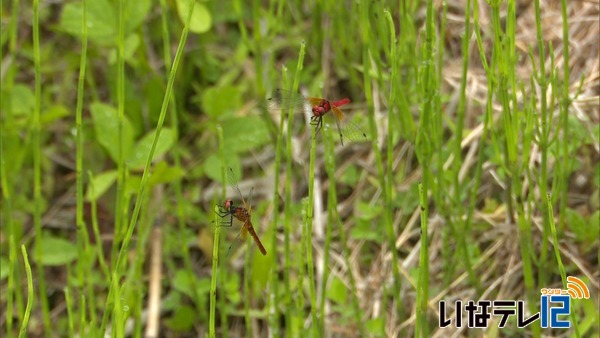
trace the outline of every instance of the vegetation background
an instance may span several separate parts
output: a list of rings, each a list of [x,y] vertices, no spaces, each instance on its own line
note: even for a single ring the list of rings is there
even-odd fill
[[[240,1],[148,0],[2,1],[1,183],[2,193],[0,328],[5,337],[113,336],[118,337],[274,336],[301,337],[412,336],[599,336],[599,138],[599,1],[438,0],[418,1]],[[542,330],[537,323],[519,330],[513,317],[502,330],[494,316],[486,330],[439,326],[439,300],[447,300],[450,318],[456,299],[525,299],[528,315],[538,312],[540,287],[566,288],[566,275],[580,277],[590,289],[591,299],[572,301],[571,330]],[[334,128],[325,128],[315,137],[304,115],[264,109],[275,87],[333,99],[348,97],[353,101],[344,112],[369,135],[369,142],[339,144]],[[235,243],[239,222],[231,230],[220,226],[214,211],[227,198],[241,200],[225,178],[231,166],[244,195],[252,191],[253,225],[268,251],[263,257],[252,242]]]

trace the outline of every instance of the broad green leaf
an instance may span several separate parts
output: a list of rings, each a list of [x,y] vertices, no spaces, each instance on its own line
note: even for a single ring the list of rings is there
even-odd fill
[[[151,0],[136,0],[134,1],[125,1],[124,8],[124,16],[126,19],[124,23],[125,25],[125,32],[127,33],[131,32],[139,26],[143,22],[151,8],[152,2]]]
[[[104,44],[111,44],[115,42],[116,30],[118,26],[113,5],[107,0],[96,0],[87,2],[87,12],[88,34],[89,39],[97,43]],[[82,26],[83,10],[81,2],[71,2],[64,5],[59,25],[59,28],[72,35],[80,38],[82,35]]]
[[[339,304],[347,304],[347,290],[346,286],[339,278],[335,277],[332,281],[327,291],[327,298]]]
[[[197,320],[197,311],[189,306],[183,305],[176,308],[174,313],[170,318],[166,319],[166,325],[171,329],[177,331],[190,331]]]
[[[242,296],[240,290],[242,289],[240,283],[240,276],[237,274],[229,274],[223,282],[223,287],[227,298],[229,302],[233,305],[241,304]]]
[[[88,36],[90,40],[102,44],[114,44],[116,41],[116,35],[118,28],[117,7],[111,2],[107,0],[94,0],[87,3]],[[82,24],[83,10],[80,2],[70,2],[64,6],[59,25],[60,29],[74,36],[81,38],[82,34]],[[129,33],[138,27],[144,20],[151,7],[151,0],[137,0],[133,1],[126,1],[124,6],[125,28],[125,33]]]
[[[62,238],[48,236],[44,236],[41,245],[41,264],[47,266],[57,266],[66,264],[74,261],[77,257],[77,246],[71,242]]]
[[[575,210],[567,208],[565,213],[566,221],[570,228],[577,236],[579,240],[582,240],[589,236],[589,230],[587,224],[588,224],[585,220],[582,215]]]
[[[116,180],[118,172],[115,170],[111,170],[98,175],[94,175],[88,185],[86,196],[86,201],[95,201],[105,193]]]
[[[371,226],[372,221],[366,221],[358,219],[355,226],[351,229],[350,234],[351,237],[357,240],[370,240],[375,241],[380,243],[383,242],[384,231],[382,227],[376,228]]]
[[[358,216],[360,219],[367,220],[371,220],[381,215],[383,211],[383,206],[379,204],[372,205],[369,203],[363,202],[359,202],[357,206]]]
[[[600,231],[600,211],[596,210],[589,218],[589,223],[588,230],[590,234],[598,234]],[[598,238],[595,239],[598,240]]]
[[[382,317],[377,317],[372,319],[368,319],[365,324],[366,331],[373,335],[378,335],[381,331],[382,324],[383,320]]]
[[[184,176],[186,172],[182,168],[169,166],[166,162],[159,162],[153,169],[152,174],[148,182],[150,186],[155,186],[153,185],[160,184],[169,183],[174,181]]]
[[[143,88],[144,101],[147,108],[149,122],[152,125],[156,125],[159,119],[162,103],[166,87],[164,83],[162,78],[156,75],[151,75],[144,83]]]
[[[12,112],[15,116],[20,115],[31,116],[33,111],[35,100],[34,93],[30,87],[22,84],[16,84],[13,88],[13,90],[11,94]]]
[[[128,175],[126,182],[125,187],[126,194],[131,195],[136,195],[139,190],[139,189],[141,182],[141,176],[139,175]]]
[[[241,153],[261,146],[269,142],[270,138],[268,132],[267,127],[262,119],[258,116],[245,116],[247,117],[232,118],[222,122],[224,142],[224,145],[226,153]]]
[[[174,310],[182,305],[182,294],[179,292],[172,290],[161,300],[161,308],[166,311],[169,311]]]
[[[252,289],[255,295],[260,295],[262,290],[264,290],[269,278],[273,261],[269,255],[274,253],[268,251],[272,246],[271,240],[272,236],[271,230],[265,231],[263,230],[268,228],[265,224],[261,224],[258,221],[261,217],[253,217],[253,226],[261,242],[267,251],[267,255],[262,255],[252,237],[248,234],[246,241],[249,249],[253,251],[252,264]]]
[[[198,295],[203,296],[207,295],[210,290],[210,280],[206,278],[201,278],[199,279],[194,275],[189,274],[186,270],[178,270],[174,277],[172,281],[172,286],[178,291],[193,299],[194,297],[192,286],[193,279],[196,279],[196,288]]]
[[[222,181],[222,167],[221,160],[219,155],[212,153],[214,154],[209,155],[204,162],[203,165],[204,172],[208,177],[217,182],[228,185],[229,183],[228,181],[227,168],[231,167],[235,173],[239,174],[241,172],[241,168],[238,156],[235,155],[225,156],[225,182]]]
[[[61,118],[69,116],[69,110],[65,106],[61,105],[52,105],[43,111],[40,117],[40,121],[43,126],[50,125]]]
[[[144,166],[150,153],[153,140],[156,132],[153,130],[145,135],[135,146],[131,155],[130,159],[127,160],[127,163],[130,168],[142,169]],[[172,147],[175,141],[175,132],[169,128],[163,128],[159,137],[154,154],[154,159],[163,155]]]
[[[214,118],[229,116],[242,106],[241,97],[241,93],[238,87],[230,86],[223,86],[221,87],[212,87],[205,90],[202,96],[202,107],[205,113]]]
[[[193,11],[189,27],[190,31],[198,34],[206,32],[210,29],[212,22],[212,18],[210,13],[207,8],[203,4],[196,1]],[[189,0],[177,0],[177,6],[179,17],[183,24],[186,22],[189,11]]]
[[[9,260],[4,257],[5,256],[0,256],[0,280],[1,280],[5,279],[8,275],[9,271]]]
[[[357,167],[354,165],[350,165],[343,173],[340,178],[340,182],[341,182],[348,185],[353,186],[358,182],[360,174],[358,171]]]
[[[118,130],[119,124],[117,112],[113,107],[105,104],[96,102],[91,104],[91,113],[94,124],[94,129],[96,138],[101,145],[105,148],[115,163],[117,163],[119,151],[119,137]],[[123,144],[122,148],[124,152],[123,158],[127,161],[128,155],[131,151],[134,140],[134,135],[132,126],[127,117],[124,115],[123,132]]]
[[[135,63],[138,60],[133,58],[135,53],[140,45],[140,37],[136,34],[131,34],[125,38],[124,45],[124,60]],[[117,49],[112,49],[108,59],[110,65],[115,64],[118,58]]]

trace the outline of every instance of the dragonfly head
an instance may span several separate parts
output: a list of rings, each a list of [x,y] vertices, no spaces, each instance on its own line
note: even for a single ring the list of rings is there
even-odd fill
[[[320,106],[319,105],[315,105],[314,107],[313,105],[312,111],[313,115],[318,116],[322,115],[324,113],[324,109]]]
[[[329,102],[327,100],[323,100],[318,104],[313,106],[312,111],[314,116],[321,116],[330,111],[331,110],[331,106]]]
[[[233,201],[228,199],[224,202],[224,206],[225,210],[230,211],[235,211],[236,207],[234,206]]]

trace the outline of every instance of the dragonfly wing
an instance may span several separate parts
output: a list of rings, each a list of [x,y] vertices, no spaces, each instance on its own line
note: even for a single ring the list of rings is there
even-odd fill
[[[241,230],[240,235],[243,240],[246,240],[248,231],[246,224],[244,224]]]
[[[313,106],[321,104],[322,101],[324,101],[324,99],[316,97],[307,97],[306,100],[311,104],[309,105]]]
[[[367,135],[361,128],[351,121],[349,117],[344,114],[338,107],[332,106],[332,113],[337,129],[338,133],[340,136],[342,144],[344,143],[344,140],[355,142],[367,142],[369,139]]]
[[[303,111],[308,101],[305,97],[298,93],[295,93],[291,91],[280,89],[276,89],[273,93],[271,97],[267,99],[266,106],[267,110],[274,111],[287,111],[287,109],[291,109],[297,113]]]
[[[246,203],[246,202],[239,188],[239,186],[236,178],[232,168],[230,166],[228,169],[228,178],[230,183],[234,188],[237,192],[242,201],[242,202],[245,207]]]

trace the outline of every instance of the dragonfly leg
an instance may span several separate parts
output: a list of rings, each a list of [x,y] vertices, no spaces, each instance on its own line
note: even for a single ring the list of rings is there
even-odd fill
[[[313,116],[312,115],[310,124],[315,126],[315,136],[316,136],[322,127],[322,116]]]
[[[226,227],[232,227],[233,215],[231,212],[221,210],[221,207],[219,211],[220,212],[214,212],[222,219],[223,219],[228,216],[229,216],[229,220],[225,220],[219,225]]]

